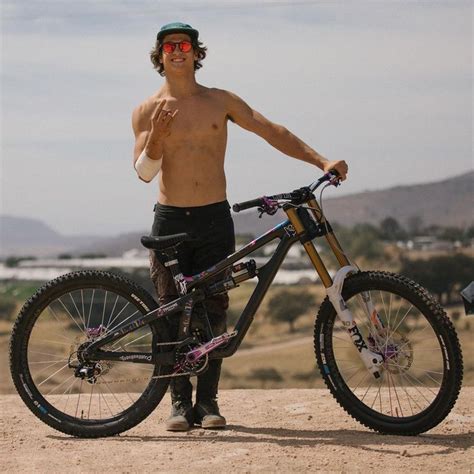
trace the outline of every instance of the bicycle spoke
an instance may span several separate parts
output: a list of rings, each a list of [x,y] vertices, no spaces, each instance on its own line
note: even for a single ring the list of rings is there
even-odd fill
[[[407,397],[408,404],[409,404],[412,416],[414,415],[413,407],[412,406],[410,400],[411,398],[406,389],[404,385],[402,384],[401,386],[405,393]]]
[[[68,343],[57,341],[47,339],[43,339],[42,343],[43,342],[46,342],[50,344],[63,345],[68,346],[68,348],[71,344],[70,342]]]
[[[59,317],[56,314],[51,305],[48,305],[46,309],[50,312],[60,325],[60,327],[65,336],[64,337],[69,340],[71,339],[69,338],[68,338],[60,320],[59,321]],[[79,328],[81,331],[83,330],[79,327]],[[73,319],[76,324],[77,324],[75,320]]]
[[[57,357],[58,355],[59,354],[48,353],[40,351],[34,350],[30,350],[29,349],[28,354],[36,354],[45,355],[53,357]],[[62,360],[67,360],[66,358]]]
[[[403,412],[398,395],[396,388],[396,386],[394,382],[392,374],[389,373],[389,377],[391,378],[392,382],[392,386],[394,390],[394,391],[402,417],[403,417]],[[397,407],[395,407],[396,412],[397,411]],[[398,413],[397,416],[399,417]]]
[[[104,376],[103,378],[105,387],[107,388],[116,401],[119,406],[121,407],[122,411],[124,411],[124,409],[122,405],[118,399],[117,398],[114,392],[110,389],[109,384],[105,378]]]
[[[391,313],[392,301],[393,295],[394,294],[390,293],[389,305],[388,314],[388,322],[387,324],[389,327],[390,323],[390,319]]]
[[[150,331],[145,334],[141,336],[140,336],[133,340],[125,344],[123,347],[127,347],[128,346],[134,342],[135,342],[149,335],[151,335],[151,331]],[[119,341],[112,346],[113,348]],[[145,346],[149,346],[149,344],[147,345],[143,345]],[[136,345],[134,345],[137,347],[140,347]]]
[[[59,363],[63,363],[64,361],[65,360],[60,360],[62,361],[55,362],[51,364],[46,367],[41,368],[39,372],[36,374],[34,374],[38,377],[39,376],[49,368],[55,366],[53,365],[57,365]],[[63,368],[67,366],[69,364],[66,364]]]
[[[119,295],[117,295],[115,299],[115,300],[111,313],[109,315],[107,322],[106,327],[109,327],[111,318],[112,318],[115,311],[116,306],[119,298]]]
[[[366,380],[366,378],[370,375],[372,374],[366,372],[364,376],[357,384],[352,390],[355,394],[355,392],[361,383]]]
[[[49,363],[54,363],[63,362],[69,359],[64,358],[66,359],[59,359],[55,360],[43,361],[29,362],[29,365],[33,365]]]
[[[85,333],[84,331],[79,325],[75,319],[69,311],[68,309],[64,304],[61,299],[62,298],[58,298],[58,300],[63,307],[66,311],[70,317],[74,322],[80,331],[85,335]]]
[[[346,381],[346,385],[354,376],[355,375],[362,370],[366,368],[364,367],[360,367],[357,371],[352,374]]]
[[[412,385],[414,384],[405,376],[407,375],[402,373],[401,376],[406,379],[407,383],[422,395],[423,398],[429,402],[424,396],[418,389],[416,385]],[[412,398],[412,399],[417,406],[420,410],[420,411],[424,409],[417,403],[417,402],[415,398]]]
[[[370,384],[367,388],[367,389],[362,398],[361,399],[362,402],[365,398],[369,390],[372,386],[374,382],[375,379],[373,379]]]
[[[73,374],[58,385],[56,386],[46,394],[47,396],[52,394],[55,390],[57,390],[68,381],[74,378],[74,374]]]
[[[114,417],[114,414],[111,409],[108,403],[104,393],[103,393],[100,385],[98,385],[98,390],[99,390],[106,405],[112,417]]]
[[[115,317],[107,326],[107,327],[112,326],[112,325],[114,322],[127,307],[130,303],[127,301],[125,305],[121,310]],[[112,328],[109,332],[113,331],[113,329]]]
[[[89,327],[91,314],[93,306],[93,303],[95,295],[95,289],[93,289],[92,294],[89,310],[87,322],[87,326]]]
[[[382,292],[380,291],[379,291],[381,298],[383,307],[386,320],[388,319],[386,310],[385,303]]]
[[[63,394],[63,395],[67,393],[66,392],[68,393],[66,400],[65,406],[63,411],[66,413],[67,413],[67,407],[68,403],[72,390],[73,387],[78,380],[79,379],[75,378],[71,385],[69,387]]]
[[[400,320],[398,324],[393,330],[391,334],[395,333],[398,328],[403,321],[404,321],[406,317],[413,307],[413,305],[412,303],[402,319]]]
[[[110,333],[116,330],[116,329],[138,313],[140,312],[137,309],[136,311],[122,321],[118,323],[115,327],[111,328],[106,334]]]
[[[103,308],[102,314],[101,325],[102,326],[104,325],[105,309],[106,308],[107,296],[108,292],[106,291],[105,291],[105,296]]]
[[[381,396],[380,393],[382,384],[382,380],[380,377],[379,382],[379,387],[375,397],[370,407],[370,408],[374,408],[373,407],[378,397]],[[380,400],[381,402],[381,399]]]
[[[81,301],[82,313],[84,316],[84,320],[85,318],[85,313],[84,298],[83,289],[81,289]],[[89,321],[87,321],[87,327],[89,327]]]
[[[79,309],[78,309],[74,300],[71,293],[69,293],[69,296],[72,302],[74,307],[75,307],[76,311],[78,314],[79,318],[82,323],[84,327],[84,331],[86,331],[86,325],[85,318],[80,314]]]
[[[38,388],[42,385],[47,381],[49,380],[55,375],[65,368],[68,367],[68,364],[66,364],[59,369],[44,380],[39,384],[37,386]]]
[[[92,399],[94,387],[94,384],[91,384],[91,391],[89,401],[88,411],[87,418],[90,419],[90,412]]]
[[[418,378],[413,375],[409,374],[411,373],[406,372],[407,377],[411,378],[418,382],[419,383],[427,390],[433,395],[436,397],[437,394],[430,389],[427,385],[421,382]]]

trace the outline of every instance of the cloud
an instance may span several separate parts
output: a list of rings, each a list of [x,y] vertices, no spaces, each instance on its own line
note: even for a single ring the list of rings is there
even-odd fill
[[[86,231],[123,225],[125,230],[139,227],[140,214],[135,211],[154,199],[156,190],[137,183],[129,164],[132,141],[130,118],[132,109],[161,85],[162,80],[152,69],[148,55],[158,26],[180,18],[199,28],[210,52],[197,76],[201,83],[232,90],[274,121],[283,124],[329,158],[347,158],[351,165],[351,180],[344,186],[345,192],[425,179],[431,180],[469,168],[472,157],[472,59],[470,5],[462,3],[386,2],[337,3],[303,2],[225,2],[88,1],[80,2],[5,2],[4,19],[2,83],[4,186],[6,211],[28,215],[39,202],[45,214],[66,232],[80,217],[80,207],[85,208],[81,221],[89,223]],[[230,126],[227,165],[229,195],[234,201],[253,198],[257,187],[261,193],[285,191],[311,181],[319,171],[285,157],[257,137]],[[109,210],[113,223],[104,222],[91,214],[98,200]],[[114,205],[129,190],[123,211],[131,217],[124,223]],[[35,168],[30,177],[23,174],[25,160]],[[77,212],[67,217],[74,196],[78,204]],[[72,176],[57,182],[66,169]],[[58,196],[69,195],[67,208]],[[35,196],[30,202],[21,195]]]

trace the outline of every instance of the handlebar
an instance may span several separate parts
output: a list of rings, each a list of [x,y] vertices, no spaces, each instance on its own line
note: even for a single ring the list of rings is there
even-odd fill
[[[259,198],[255,199],[234,204],[232,207],[233,211],[237,213],[243,210],[250,209],[250,208],[259,207],[263,205],[263,198]]]
[[[276,212],[278,205],[278,200],[289,200],[289,201],[297,199],[301,196],[302,189],[288,193],[281,194],[270,196],[266,196],[234,204],[232,207],[233,211],[237,213],[244,210],[258,207],[263,212],[272,213]],[[325,182],[335,186],[339,186],[341,181],[339,173],[335,170],[330,170],[330,171],[317,180],[315,181],[306,188],[311,193],[315,191],[319,186]],[[271,212],[274,208],[275,212]]]

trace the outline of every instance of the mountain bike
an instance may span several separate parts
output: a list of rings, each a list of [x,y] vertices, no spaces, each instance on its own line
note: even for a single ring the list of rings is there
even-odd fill
[[[78,437],[99,437],[115,435],[135,426],[148,416],[161,401],[172,377],[193,376],[205,371],[210,359],[230,357],[236,352],[245,336],[262,301],[290,247],[298,242],[302,244],[327,293],[319,309],[314,326],[314,347],[317,364],[329,391],[346,412],[368,428],[387,434],[414,435],[427,431],[440,423],[452,409],[460,392],[463,368],[461,349],[454,327],[439,303],[420,285],[400,275],[376,271],[362,271],[351,262],[343,250],[314,193],[323,184],[319,201],[326,186],[341,184],[337,174],[330,171],[312,184],[287,193],[263,197],[233,205],[234,212],[257,207],[260,214],[274,214],[281,208],[286,215],[285,220],[215,265],[196,275],[182,275],[176,256],[177,246],[193,237],[186,234],[141,237],[144,246],[162,254],[173,276],[178,295],[175,300],[161,306],[141,287],[120,275],[99,271],[79,271],[62,276],[44,285],[25,303],[14,325],[10,346],[10,367],[16,389],[27,406],[41,420],[57,430]],[[212,335],[203,302],[210,296],[229,291],[253,277],[259,280],[232,331]],[[313,242],[322,238],[326,239],[340,266],[332,278]],[[246,256],[275,240],[278,244],[268,261],[260,266]],[[170,339],[169,318],[179,318],[179,333],[175,340]]]

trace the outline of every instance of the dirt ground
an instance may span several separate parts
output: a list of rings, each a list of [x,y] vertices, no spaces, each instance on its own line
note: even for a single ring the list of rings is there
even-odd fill
[[[228,420],[228,428],[223,431],[206,431],[196,427],[187,433],[167,433],[163,425],[170,408],[168,396],[151,416],[138,426],[120,436],[94,440],[75,439],[55,431],[35,418],[16,395],[0,395],[0,471],[17,473],[46,472],[119,472],[124,473],[147,472],[232,472],[351,472],[356,471],[383,472],[472,472],[474,468],[473,432],[474,426],[473,400],[474,388],[468,387],[463,389],[455,408],[443,423],[426,434],[415,437],[385,436],[369,431],[351,418],[341,409],[326,389],[246,390],[223,390],[220,396],[221,410]]]

